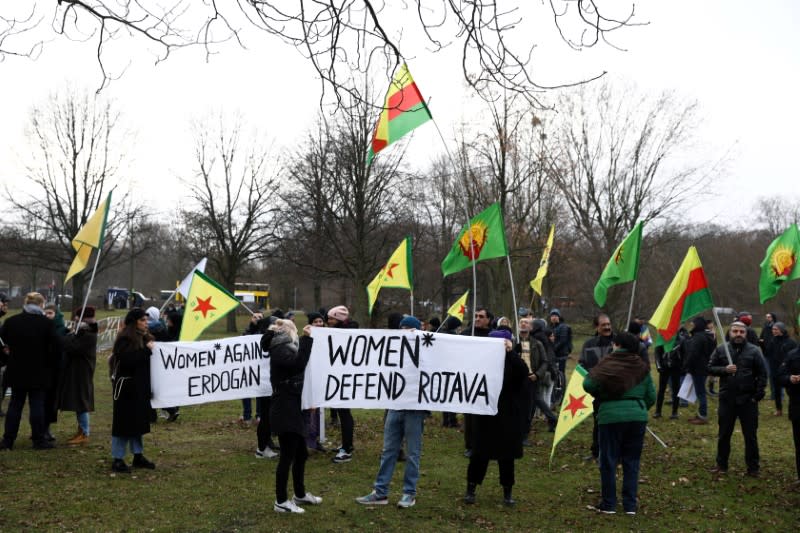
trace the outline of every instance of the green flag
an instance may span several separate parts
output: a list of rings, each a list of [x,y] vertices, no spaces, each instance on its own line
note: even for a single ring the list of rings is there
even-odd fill
[[[469,267],[474,259],[475,262],[505,256],[509,253],[505,236],[503,216],[499,203],[496,202],[470,220],[469,225],[464,227],[449,253],[442,263],[443,276],[447,276],[458,272]],[[470,244],[470,235],[473,239]]]
[[[800,251],[800,232],[794,223],[771,243],[766,252],[766,256],[760,265],[761,273],[759,284],[760,304],[776,295],[782,284],[786,281],[800,278],[800,270],[797,266],[797,256]]]
[[[599,307],[603,307],[607,299],[607,291],[609,287],[635,280],[638,274],[639,261],[642,232],[642,222],[638,222],[621,244],[617,247],[606,265],[594,289],[594,298]]]

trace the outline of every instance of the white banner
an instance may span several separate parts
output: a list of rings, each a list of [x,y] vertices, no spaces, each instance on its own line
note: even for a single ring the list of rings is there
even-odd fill
[[[505,352],[503,339],[481,338],[409,330],[337,329],[316,327],[311,329],[314,342],[306,372],[302,407],[383,408],[401,410],[425,410],[496,415],[498,398],[502,387]]]
[[[156,343],[150,363],[152,396],[151,405],[155,408],[171,407],[245,398],[252,398],[271,395],[269,355],[260,349],[261,334],[205,341]]]

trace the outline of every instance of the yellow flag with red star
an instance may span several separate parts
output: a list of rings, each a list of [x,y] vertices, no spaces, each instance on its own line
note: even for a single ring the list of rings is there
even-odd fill
[[[571,376],[569,383],[565,392],[558,418],[558,422],[555,430],[550,459],[551,463],[557,445],[571,430],[578,426],[581,422],[592,414],[593,410],[592,402],[594,398],[584,390],[583,385],[584,379],[588,372],[580,365],[577,365]]]
[[[381,288],[393,288],[412,289],[412,281],[413,277],[411,255],[411,247],[410,236],[406,236],[392,254],[387,262],[381,269],[375,277],[366,288],[368,296],[368,313],[371,314],[375,302]]]
[[[184,341],[194,341],[211,325],[237,307],[241,303],[218,283],[203,273],[196,270],[193,275],[187,299],[179,340]]]
[[[448,315],[453,316],[457,318],[463,322],[464,316],[466,309],[467,300],[469,293],[469,289],[448,309]]]

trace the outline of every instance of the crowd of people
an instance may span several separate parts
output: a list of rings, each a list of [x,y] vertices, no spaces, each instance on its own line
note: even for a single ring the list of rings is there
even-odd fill
[[[678,391],[690,383],[698,400],[697,414],[687,420],[694,425],[708,424],[707,381],[718,378],[718,439],[714,473],[722,476],[729,470],[730,443],[736,421],[741,423],[748,476],[759,477],[758,408],[769,382],[777,416],[783,415],[783,389],[788,393],[798,479],[800,484],[800,348],[774,314],[770,313],[759,337],[752,328],[752,315],[741,312],[731,324],[723,342],[718,343],[712,321],[695,316],[670,347],[656,346],[654,360],[658,376],[658,389],[651,378],[650,337],[644,321],[636,318],[625,331],[614,332],[608,315],[601,313],[594,320],[595,333],[582,344],[577,361],[587,372],[582,387],[594,397],[591,455],[600,468],[601,500],[590,508],[607,515],[617,512],[616,471],[622,465],[622,507],[626,514],[637,514],[640,460],[650,408],[654,406],[653,418],[661,417],[664,403],[671,404],[671,418],[677,419],[683,400]],[[571,329],[558,309],[552,309],[545,321],[520,308],[516,334],[508,317],[495,318],[486,307],[475,308],[472,323],[464,325],[455,317],[422,321],[412,315],[390,314],[386,328],[500,338],[506,347],[502,387],[495,416],[442,413],[442,426],[463,429],[467,465],[464,503],[474,504],[491,462],[497,460],[504,505],[514,505],[515,463],[529,444],[537,411],[552,432],[556,429],[567,361],[574,349]],[[94,307],[73,310],[73,326],[67,331],[62,314],[38,293],[26,294],[22,312],[7,319],[0,329],[4,370],[1,387],[12,389],[0,450],[14,449],[23,408],[28,402],[33,446],[40,451],[54,448],[50,428],[59,412],[75,412],[77,429],[67,443],[76,447],[90,441],[90,416],[95,403],[93,382],[97,356],[97,326]],[[321,505],[322,498],[306,491],[304,477],[309,450],[326,451],[319,439],[319,410],[301,410],[304,375],[313,344],[312,327],[358,328],[344,305],[305,314],[308,320],[300,336],[293,314],[255,312],[245,333],[261,335],[261,348],[269,353],[272,396],[256,398],[257,441],[256,458],[277,458],[274,511],[302,514],[304,505]],[[156,465],[144,456],[144,438],[156,416],[151,404],[149,361],[155,342],[178,340],[182,316],[179,310],[133,309],[127,312],[108,361],[112,390],[111,470],[128,474],[133,468],[156,469]],[[390,483],[398,461],[405,461],[402,494],[397,503],[402,509],[415,506],[425,423],[431,421],[431,412],[389,409],[384,416],[383,448],[371,493],[355,499],[361,505],[387,505]],[[340,426],[341,441],[331,461],[339,465],[354,458],[354,424],[351,409],[331,409],[331,423]],[[252,419],[251,402],[243,400],[242,422]],[[180,414],[178,406],[164,410],[166,419],[174,422]],[[7,299],[0,293],[0,316],[6,312]],[[290,472],[294,488],[290,499],[287,487]],[[128,449],[133,455],[129,465],[125,459]]]

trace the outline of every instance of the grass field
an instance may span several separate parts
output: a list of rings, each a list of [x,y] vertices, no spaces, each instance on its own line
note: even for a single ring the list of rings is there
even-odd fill
[[[309,508],[305,515],[277,515],[272,509],[276,460],[255,459],[256,430],[239,428],[240,401],[225,402],[182,408],[179,420],[171,424],[159,421],[145,438],[145,454],[158,465],[155,471],[137,471],[132,475],[114,475],[110,469],[111,394],[104,354],[96,369],[96,411],[92,416],[91,444],[71,449],[62,444],[76,431],[73,413],[62,413],[54,429],[58,447],[50,451],[33,451],[29,438],[29,427],[24,417],[15,450],[0,453],[0,530],[127,531],[464,531],[796,531],[799,525],[800,494],[791,484],[796,478],[789,420],[771,416],[772,402],[762,402],[759,435],[762,460],[762,479],[745,478],[741,432],[734,434],[730,473],[718,479],[706,471],[714,464],[716,425],[692,426],[685,421],[695,410],[682,410],[680,420],[654,419],[649,426],[670,446],[665,450],[647,435],[642,463],[639,513],[636,517],[596,515],[585,508],[599,499],[599,477],[596,465],[581,459],[588,454],[591,426],[587,423],[575,430],[558,448],[552,468],[547,466],[552,439],[543,420],[535,423],[534,445],[516,465],[515,508],[503,507],[496,466],[492,465],[474,506],[463,505],[467,460],[463,456],[463,433],[441,427],[441,415],[436,412],[426,425],[417,506],[403,511],[393,506],[363,508],[353,498],[370,492],[382,444],[381,411],[356,411],[355,454],[352,463],[331,464],[331,454],[313,454],[306,469],[306,488],[324,498],[322,506]],[[403,468],[400,462],[392,485],[391,504],[399,499]],[[716,400],[710,400],[710,417],[716,419]],[[329,429],[329,441],[338,443],[338,433]],[[208,335],[224,335],[220,326]]]

